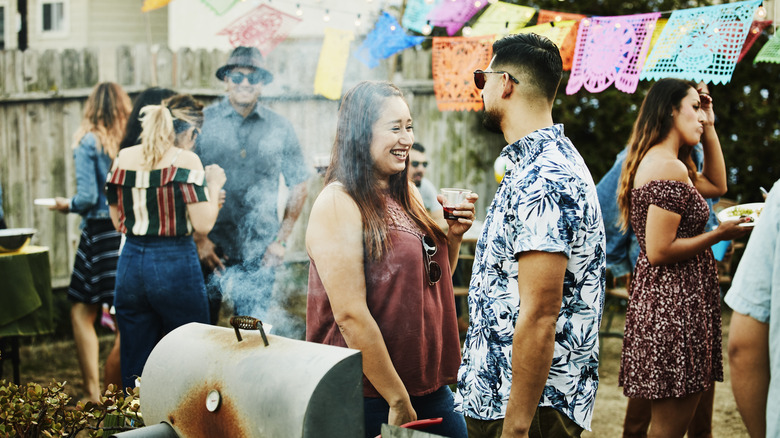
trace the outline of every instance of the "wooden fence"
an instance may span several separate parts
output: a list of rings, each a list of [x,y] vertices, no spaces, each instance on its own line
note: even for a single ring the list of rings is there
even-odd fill
[[[51,248],[52,276],[55,287],[67,285],[78,241],[80,217],[74,214],[65,216],[33,205],[33,199],[57,196],[72,196],[75,192],[75,178],[72,151],[73,135],[79,124],[87,95],[98,81],[114,81],[121,85],[133,96],[148,86],[157,85],[192,94],[207,104],[218,98],[224,91],[224,85],[213,74],[227,59],[229,52],[182,49],[174,52],[164,47],[133,46],[113,50],[73,49],[61,51],[0,51],[0,70],[3,74],[0,84],[0,176],[6,220],[11,227],[35,227],[38,231],[32,243]],[[486,133],[481,127],[480,116],[472,112],[439,112],[432,89],[430,50],[406,50],[400,57],[387,59],[377,68],[370,70],[352,57],[349,62],[344,83],[345,90],[359,81],[367,79],[391,79],[405,91],[415,120],[415,137],[427,148],[429,161],[428,176],[437,186],[466,186],[481,194],[477,215],[482,218],[496,188],[491,165],[504,143],[500,136]],[[276,78],[263,89],[263,103],[287,118],[294,126],[308,160],[328,155],[335,135],[338,103],[315,95],[313,90],[321,39],[286,40],[267,57],[267,67]],[[290,247],[290,258],[304,258],[303,238],[310,205],[321,185],[314,180],[306,209],[296,225]]]

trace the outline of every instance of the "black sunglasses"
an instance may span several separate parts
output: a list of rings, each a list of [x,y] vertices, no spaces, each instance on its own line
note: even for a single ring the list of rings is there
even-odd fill
[[[431,260],[431,257],[436,254],[437,248],[434,239],[424,234],[421,238],[426,265],[426,272],[428,276],[428,281],[429,285],[433,285],[440,280],[442,273],[441,267],[439,265],[436,261]]]
[[[262,73],[259,71],[254,71],[248,74],[245,74],[241,72],[231,72],[228,76],[234,84],[241,84],[245,77],[251,85],[257,84],[261,81],[262,77]]]
[[[421,165],[425,168],[427,168],[428,164],[428,162],[426,161],[411,161],[411,167],[415,167],[415,168]]]
[[[480,90],[484,88],[486,80],[485,75],[488,74],[507,74],[511,80],[517,84],[519,84],[519,80],[512,76],[509,72],[503,71],[490,71],[476,70],[473,72],[474,78],[474,82],[476,86]]]

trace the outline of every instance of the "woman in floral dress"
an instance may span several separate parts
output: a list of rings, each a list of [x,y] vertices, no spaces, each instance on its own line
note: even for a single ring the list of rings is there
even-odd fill
[[[713,231],[705,232],[709,211],[705,199],[725,195],[727,181],[724,159],[714,128],[714,114],[710,95],[697,93],[695,83],[676,79],[663,79],[654,84],[643,103],[633,130],[618,190],[622,227],[629,225],[635,230],[641,250],[631,285],[619,381],[627,397],[651,399],[652,418],[648,437],[683,437],[702,394],[723,377],[721,337],[720,296],[716,265],[710,247],[721,240],[730,240],[745,235],[749,229],[738,226],[743,220],[726,221]],[[699,174],[690,156],[691,148],[701,141],[704,146],[704,170]]]

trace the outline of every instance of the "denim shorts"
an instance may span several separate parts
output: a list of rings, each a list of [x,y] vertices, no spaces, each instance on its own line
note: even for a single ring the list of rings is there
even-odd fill
[[[123,387],[134,387],[135,376],[140,376],[147,358],[156,344],[165,334],[182,325],[192,322],[209,324],[209,313],[205,287],[195,244],[191,236],[169,237],[145,236],[128,236],[119,258],[117,269],[115,301],[118,325],[122,340],[120,344]]]

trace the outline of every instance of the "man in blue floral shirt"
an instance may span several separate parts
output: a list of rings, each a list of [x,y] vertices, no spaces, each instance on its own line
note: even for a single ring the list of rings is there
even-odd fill
[[[551,111],[561,76],[562,64],[558,49],[549,39],[533,34],[509,35],[493,44],[493,58],[487,71],[476,70],[474,78],[485,105],[485,127],[502,131],[508,144],[501,153],[510,163],[488,211],[482,234],[478,241],[469,292],[470,323],[458,377],[457,407],[466,417],[470,437],[575,437],[590,426],[598,382],[598,335],[604,299],[605,279],[605,245],[604,228],[594,183],[583,160],[563,131],[563,126],[553,123]]]

